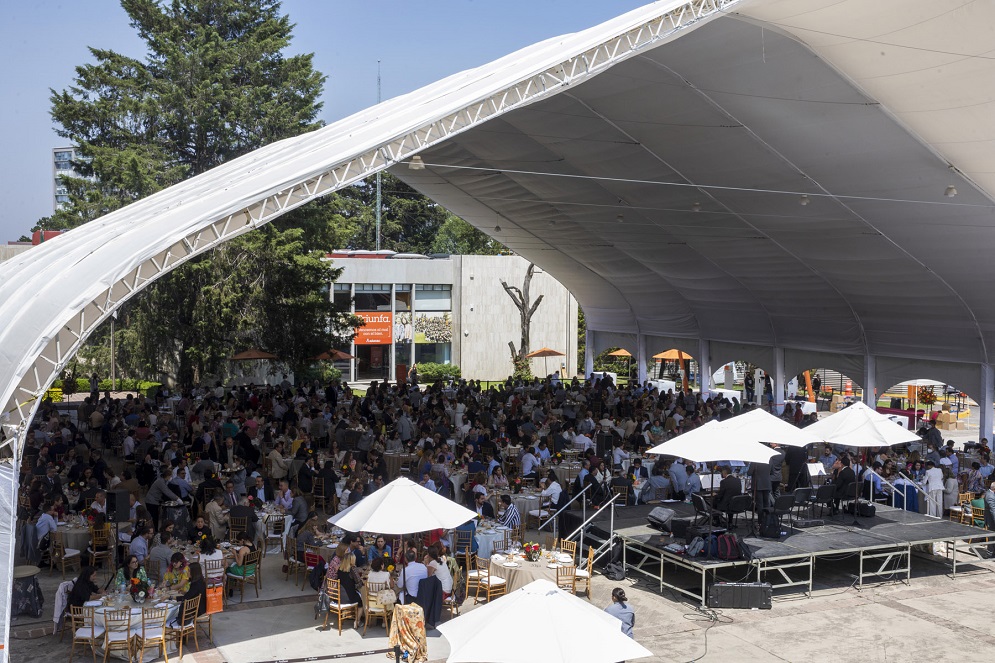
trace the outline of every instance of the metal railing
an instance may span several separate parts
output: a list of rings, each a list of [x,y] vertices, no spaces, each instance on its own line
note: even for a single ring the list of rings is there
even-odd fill
[[[609,530],[609,536],[596,550],[592,562],[597,561],[603,556],[606,551],[610,549],[615,536],[614,527],[614,519],[616,503],[614,497],[610,501],[603,505],[594,513],[583,521],[579,527],[564,538],[571,541],[575,535],[580,534],[578,542],[578,550],[583,556],[585,532],[586,526],[607,509],[611,508]]]
[[[938,507],[938,511],[942,514],[943,513],[942,502],[938,502],[921,486],[901,471],[898,471],[897,474],[916,489],[917,492],[922,494],[925,499],[929,502],[931,502]],[[894,492],[893,490],[892,499],[892,506],[894,506]],[[894,487],[894,484],[890,484]],[[903,496],[904,494],[904,488],[903,490]]]
[[[542,531],[551,521],[553,524],[553,534],[555,540],[557,538],[558,530],[558,517],[561,513],[569,508],[571,504],[578,499],[583,497],[588,489],[594,484],[588,484],[561,508],[557,511],[545,522],[538,527],[537,532]],[[586,500],[582,500],[582,520],[586,519]],[[541,503],[540,508],[541,511]]]

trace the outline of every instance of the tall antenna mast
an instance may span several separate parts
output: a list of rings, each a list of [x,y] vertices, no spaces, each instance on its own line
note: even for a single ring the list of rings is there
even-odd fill
[[[381,179],[381,172],[378,170],[376,174],[376,210],[375,247],[378,252],[381,248],[381,212],[382,202]],[[380,60],[378,60],[377,81],[377,103],[381,103],[381,73]]]

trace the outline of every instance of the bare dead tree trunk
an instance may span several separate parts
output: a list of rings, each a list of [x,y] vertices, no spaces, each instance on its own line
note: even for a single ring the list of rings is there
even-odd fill
[[[520,344],[517,352],[513,342],[509,341],[509,346],[513,361],[522,361],[530,351],[530,330],[531,320],[544,296],[540,295],[535,301],[531,303],[530,286],[536,266],[530,262],[521,289],[515,286],[510,286],[504,279],[500,281],[505,291],[513,301],[520,314]]]

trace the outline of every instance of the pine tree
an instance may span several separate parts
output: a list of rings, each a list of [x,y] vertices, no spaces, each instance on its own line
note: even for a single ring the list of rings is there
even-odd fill
[[[276,0],[121,0],[131,24],[146,44],[147,52],[142,60],[108,50],[91,48],[94,63],[78,66],[73,86],[52,94],[52,114],[60,135],[79,147],[82,157],[74,166],[83,177],[65,180],[71,203],[43,223],[48,228],[73,228],[264,145],[317,128],[324,77],[312,67],[312,54],[285,56],[294,28]],[[121,341],[125,366],[150,377],[161,372],[173,373],[183,383],[221,371],[225,356],[250,346],[263,347],[301,368],[309,357],[329,348],[348,321],[335,313],[327,295],[328,281],[338,275],[321,259],[337,240],[330,222],[339,212],[332,204],[319,202],[290,213],[271,225],[232,241],[157,281],[127,307]]]

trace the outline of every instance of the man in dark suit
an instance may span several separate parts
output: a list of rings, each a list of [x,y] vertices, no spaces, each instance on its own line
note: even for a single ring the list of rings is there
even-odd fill
[[[713,506],[715,510],[720,513],[728,513],[731,505],[732,498],[742,493],[742,483],[739,478],[731,474],[731,470],[729,466],[722,466],[721,471],[722,478],[718,490],[713,498]]]
[[[854,490],[853,486],[857,480],[854,471],[850,465],[850,460],[848,456],[844,455],[834,463],[833,477],[832,482],[835,487],[833,512],[837,512],[841,500],[854,495]]]
[[[248,491],[254,500],[261,502],[270,502],[274,501],[274,495],[272,486],[263,476],[255,476],[255,485]]]
[[[642,461],[639,457],[632,461],[629,471],[629,473],[634,479],[643,480],[649,478],[649,474],[646,469],[642,465]]]
[[[224,506],[230,509],[238,505],[239,502],[238,495],[235,490],[234,486],[234,482],[229,480],[225,485],[225,501]]]
[[[249,501],[253,498],[246,496],[239,501],[236,505],[231,507],[229,513],[229,521],[233,518],[244,518],[248,524],[247,530],[254,541],[259,537],[258,526],[259,519],[253,507],[249,505]]]
[[[475,493],[475,509],[478,515],[484,518],[494,518],[494,511],[492,505],[488,502],[485,494],[477,492],[479,493]]]

